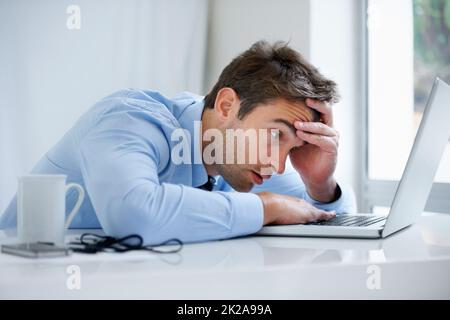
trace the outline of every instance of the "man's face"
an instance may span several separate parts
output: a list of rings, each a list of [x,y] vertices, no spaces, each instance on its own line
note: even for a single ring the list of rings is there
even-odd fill
[[[241,129],[247,132],[247,130],[256,131],[257,143],[255,149],[255,144],[250,144],[248,139],[245,140],[245,151],[239,150],[245,153],[245,163],[234,161],[233,163],[225,162],[225,164],[216,164],[216,170],[236,191],[247,192],[251,190],[255,184],[262,184],[264,180],[269,179],[272,173],[283,173],[285,169],[285,163],[290,151],[294,148],[303,146],[306,143],[296,135],[296,130],[294,127],[294,121],[310,122],[315,120],[313,110],[306,106],[305,102],[297,102],[293,103],[282,99],[278,99],[273,102],[258,106],[254,109],[241,120],[236,116],[225,124],[223,128],[226,146],[233,145],[227,138],[226,129]],[[275,138],[279,143],[277,152],[271,153],[271,145],[274,141]],[[225,159],[231,150],[225,146],[223,151]],[[238,145],[234,144],[234,149],[233,155],[235,159],[238,152]],[[251,155],[255,158],[255,152],[257,161],[250,161]],[[264,153],[264,162],[259,156]],[[261,133],[266,134],[261,144],[262,137]]]

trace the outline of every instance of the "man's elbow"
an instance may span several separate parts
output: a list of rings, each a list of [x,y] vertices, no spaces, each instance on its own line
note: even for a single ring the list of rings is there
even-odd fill
[[[148,240],[155,240],[153,239],[148,239],[150,235],[158,235],[160,229],[158,219],[162,215],[158,214],[161,209],[158,205],[158,198],[157,196],[158,190],[153,190],[155,191],[140,198],[146,201],[135,201],[140,196],[135,196],[131,198],[122,198],[114,200],[110,200],[106,210],[102,214],[101,224],[106,234],[115,237],[124,237],[133,234],[137,234]]]

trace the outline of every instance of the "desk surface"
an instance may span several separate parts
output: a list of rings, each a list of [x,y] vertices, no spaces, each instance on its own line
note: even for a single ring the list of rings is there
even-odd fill
[[[214,242],[185,245],[180,253],[165,255],[143,252],[130,252],[122,254],[104,253],[93,255],[74,254],[64,258],[51,258],[35,260],[0,254],[0,298],[76,299],[80,298],[161,299],[341,299],[353,298],[360,299],[422,298],[429,299],[450,298],[450,215],[425,213],[416,224],[384,240],[332,239],[288,237],[250,237]],[[16,242],[15,235],[9,230],[0,231],[0,243]],[[71,230],[71,237],[80,234],[81,230]]]

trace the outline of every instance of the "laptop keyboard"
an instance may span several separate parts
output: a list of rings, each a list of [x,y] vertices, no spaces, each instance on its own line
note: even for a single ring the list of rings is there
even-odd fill
[[[349,214],[341,214],[332,219],[325,221],[320,221],[309,224],[314,225],[337,226],[353,226],[362,227],[369,226],[376,223],[386,219],[386,217],[382,216],[369,216],[371,215],[363,216],[357,216]]]

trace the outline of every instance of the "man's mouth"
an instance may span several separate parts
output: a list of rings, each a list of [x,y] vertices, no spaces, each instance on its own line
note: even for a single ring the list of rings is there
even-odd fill
[[[261,185],[264,181],[265,180],[270,179],[271,175],[262,175],[257,172],[252,170],[251,172],[252,174],[252,179],[255,184]]]

